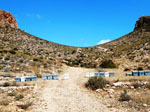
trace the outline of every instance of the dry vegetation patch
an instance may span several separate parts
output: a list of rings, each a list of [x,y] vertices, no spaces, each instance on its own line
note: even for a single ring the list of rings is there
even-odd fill
[[[130,111],[135,112],[146,112],[150,111],[150,87],[149,80],[145,81],[146,80],[141,80],[135,79],[137,80],[132,80],[122,81],[124,82],[117,80],[119,81],[109,81],[111,82],[107,85],[106,85],[105,89],[96,89],[96,94],[102,98],[104,99],[104,103],[108,105],[108,107],[115,108],[121,108],[130,112]],[[118,85],[114,86],[113,84],[115,83],[118,82],[119,86]]]
[[[5,82],[1,84],[0,91],[1,92],[0,95],[0,112],[16,112],[20,111],[22,112],[27,111],[31,107],[35,100],[36,93],[35,88],[36,85],[34,83],[36,82],[27,82],[29,83],[23,82]],[[10,108],[5,108],[8,107]],[[22,110],[19,110],[20,109]]]

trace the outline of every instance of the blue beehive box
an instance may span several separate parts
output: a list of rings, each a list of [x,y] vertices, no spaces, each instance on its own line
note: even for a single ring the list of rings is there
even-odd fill
[[[37,81],[37,76],[26,76],[25,79],[25,81]]]
[[[150,76],[150,71],[144,71],[144,73],[146,76]]]
[[[16,78],[15,79],[16,82],[21,82],[21,78],[18,77]]]
[[[138,76],[139,72],[137,71],[133,71],[132,74],[134,76]]]
[[[93,73],[96,75],[94,76],[99,76],[99,73],[97,72]]]
[[[144,71],[139,71],[139,76],[144,76]]]
[[[104,77],[105,72],[104,74],[104,72],[100,72],[99,75],[100,77]]]
[[[32,81],[37,81],[37,76],[33,76],[32,79]]]
[[[126,73],[126,76],[132,76],[132,73]]]
[[[47,78],[48,80],[53,79],[53,75],[47,75]]]
[[[54,80],[58,80],[58,75],[52,75],[52,79]]]
[[[114,77],[115,75],[115,73],[113,72],[109,72],[109,77]]]
[[[27,77],[26,76],[25,81],[32,81],[32,77]]]
[[[45,80],[47,80],[47,76],[46,75],[42,75],[42,79]]]

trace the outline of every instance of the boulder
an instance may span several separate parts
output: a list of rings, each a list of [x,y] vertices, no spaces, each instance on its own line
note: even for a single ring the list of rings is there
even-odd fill
[[[113,86],[118,87],[120,87],[124,85],[124,83],[122,82],[117,82],[113,83]]]
[[[0,10],[0,27],[6,27],[10,26],[10,27],[18,29],[18,26],[16,20],[12,15],[11,13],[6,11]]]
[[[138,21],[136,23],[134,31],[139,30],[143,31],[141,32],[150,31],[150,16],[143,16],[141,17],[140,17]]]

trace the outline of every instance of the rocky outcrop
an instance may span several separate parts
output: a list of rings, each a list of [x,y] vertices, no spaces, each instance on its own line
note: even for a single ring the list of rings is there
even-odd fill
[[[136,21],[135,29],[134,30],[148,31],[150,31],[150,16],[143,16],[139,18],[140,19]]]
[[[11,13],[6,11],[0,10],[0,27],[6,27],[11,26],[13,28],[18,28],[18,26],[16,20],[12,15]]]

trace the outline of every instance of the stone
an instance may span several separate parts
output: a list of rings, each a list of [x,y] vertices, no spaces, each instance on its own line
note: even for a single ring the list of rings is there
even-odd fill
[[[24,105],[25,103],[20,101],[16,101],[16,105]]]
[[[18,29],[18,26],[16,20],[12,15],[11,13],[6,11],[0,10],[0,27],[6,27],[10,26],[10,27]]]
[[[129,87],[132,89],[134,89],[134,86]]]
[[[141,83],[141,85],[145,85],[149,83],[145,81]]]
[[[22,109],[18,109],[17,112],[23,112],[23,110]]]
[[[9,89],[8,93],[12,93],[11,89],[10,91]]]
[[[110,85],[108,84],[106,84],[106,87],[110,87]]]
[[[114,89],[117,87],[113,86],[111,87]]]
[[[110,93],[109,98],[113,98],[113,95],[111,94]]]
[[[148,105],[147,104],[143,104],[143,107],[147,107]]]
[[[96,89],[96,92],[101,92],[103,90],[99,89]]]
[[[110,89],[107,91],[109,94],[113,94],[114,93],[114,89]]]
[[[143,16],[139,18],[140,19],[136,21],[136,23],[134,31],[139,30],[143,31],[141,32],[150,31],[150,16]]]
[[[124,85],[124,83],[122,82],[117,82],[112,84],[114,85],[112,86],[119,87],[120,87]]]
[[[102,90],[107,92],[109,90],[105,88],[102,88],[104,89]]]

